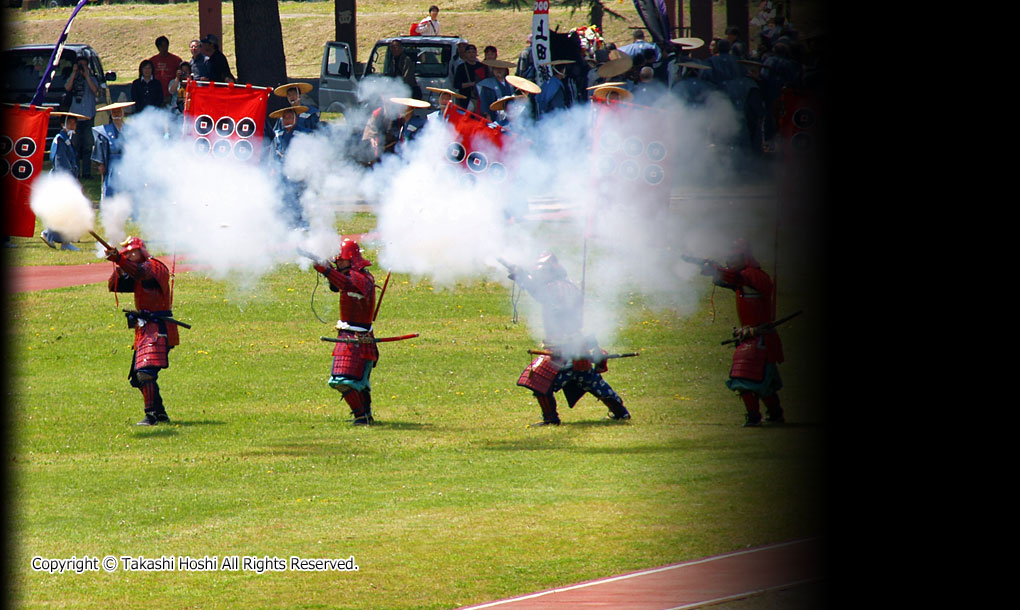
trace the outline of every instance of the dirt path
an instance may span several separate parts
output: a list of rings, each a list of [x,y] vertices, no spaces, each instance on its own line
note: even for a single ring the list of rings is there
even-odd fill
[[[740,599],[793,586],[817,581],[823,578],[823,549],[820,539],[812,538],[745,550],[581,583],[574,585],[462,608],[459,610],[479,610],[483,608],[494,608],[520,610],[555,610],[597,608],[612,608],[616,610],[673,610],[688,609]]]

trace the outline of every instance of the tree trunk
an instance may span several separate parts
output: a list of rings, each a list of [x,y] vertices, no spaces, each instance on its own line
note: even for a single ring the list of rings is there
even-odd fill
[[[589,23],[588,25],[594,25],[598,27],[599,32],[603,32],[603,25],[604,11],[602,3],[597,0],[592,0],[590,4]]]
[[[339,42],[345,42],[349,45],[351,52],[353,61],[357,63],[357,39],[356,16],[356,0],[334,0],[335,40]]]
[[[747,0],[727,0],[726,5],[726,26],[737,26],[740,30],[739,39],[750,48],[749,39],[749,4]]]
[[[234,0],[234,27],[236,70],[238,82],[261,86],[275,87],[287,82],[286,60],[277,0]]]

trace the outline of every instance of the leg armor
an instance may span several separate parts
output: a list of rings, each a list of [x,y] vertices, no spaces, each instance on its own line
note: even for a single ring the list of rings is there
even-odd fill
[[[746,411],[746,420],[744,426],[746,427],[761,426],[761,416],[759,404],[759,398],[757,394],[749,391],[740,392],[740,396],[744,403]]]
[[[778,394],[772,394],[761,399],[764,403],[766,407],[766,421],[772,423],[784,423],[785,421],[783,409],[780,403],[780,399]]]
[[[555,398],[553,394],[540,394],[536,392],[534,394],[541,408],[543,420],[536,425],[559,425],[561,422],[557,412],[557,407]]]

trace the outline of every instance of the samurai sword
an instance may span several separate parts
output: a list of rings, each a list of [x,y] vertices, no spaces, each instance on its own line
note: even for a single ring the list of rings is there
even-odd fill
[[[803,310],[799,310],[783,318],[770,323],[766,323],[753,327],[754,334],[758,335],[772,331],[778,326],[801,314]],[[732,343],[739,343],[742,339],[735,337],[721,342],[721,345],[726,345]]]
[[[398,341],[414,338],[420,335],[417,333],[416,333],[399,336],[378,338],[371,338],[368,342],[376,343]],[[356,338],[336,338],[326,337],[322,336],[320,340],[329,342],[340,343],[359,343],[364,342],[360,339]]]

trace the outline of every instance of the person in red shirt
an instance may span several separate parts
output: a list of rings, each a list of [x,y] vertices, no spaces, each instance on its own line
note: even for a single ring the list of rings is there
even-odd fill
[[[169,90],[169,84],[175,78],[177,69],[183,60],[178,56],[169,52],[169,39],[165,36],[159,36],[155,41],[155,45],[159,52],[148,60],[153,63],[153,75],[161,84],[161,88],[164,99],[164,105],[170,101],[171,93]]]

